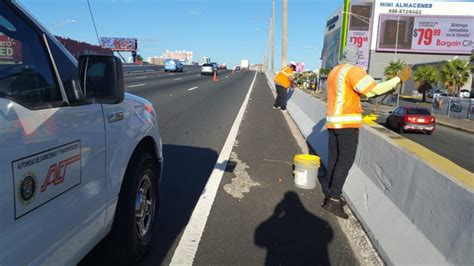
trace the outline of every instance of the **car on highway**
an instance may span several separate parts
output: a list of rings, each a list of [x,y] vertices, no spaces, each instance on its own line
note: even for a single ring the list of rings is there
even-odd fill
[[[2,56],[0,62],[0,169],[0,265],[75,265],[102,240],[108,253],[103,255],[114,260],[114,264],[135,264],[137,260],[149,251],[156,236],[158,216],[160,177],[163,160],[162,145],[156,113],[151,103],[147,100],[125,92],[123,68],[120,59],[111,55],[85,55],[76,60],[52,34],[15,1],[0,1],[0,39],[9,41],[8,56]]]
[[[184,66],[179,60],[175,59],[166,59],[164,63],[164,71],[167,72],[183,72],[184,70]]]
[[[217,70],[213,64],[209,63],[210,64],[203,64],[201,68],[201,75],[214,75],[215,71],[217,75]]]
[[[234,67],[235,71],[240,71],[241,70],[240,66],[236,66]]]
[[[210,64],[212,64],[216,72],[217,73],[219,69],[219,64],[215,62],[211,62]]]
[[[225,70],[227,69],[227,65],[225,64],[220,64],[219,67],[220,69]]]
[[[390,114],[386,120],[386,126],[397,131],[397,132],[402,133],[409,131],[416,132],[422,132],[430,135],[434,132],[435,128],[436,121],[434,116],[432,116],[428,109],[419,107],[397,107],[393,112],[389,112]]]

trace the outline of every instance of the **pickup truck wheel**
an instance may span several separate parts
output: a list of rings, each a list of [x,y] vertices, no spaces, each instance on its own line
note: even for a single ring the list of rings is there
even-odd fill
[[[156,161],[148,152],[143,152],[133,156],[132,160],[126,172],[119,198],[113,227],[110,238],[111,250],[112,258],[116,258],[118,263],[123,264],[133,264],[137,261],[150,250],[157,227],[157,221],[159,201],[158,176],[159,172],[156,165]]]

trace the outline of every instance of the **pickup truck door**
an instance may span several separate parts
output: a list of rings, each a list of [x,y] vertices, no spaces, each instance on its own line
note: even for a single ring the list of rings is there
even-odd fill
[[[66,60],[56,48],[54,55],[46,36],[39,32],[31,22],[17,15],[18,11],[4,2],[0,2],[0,40],[6,42],[8,52],[0,56],[0,248],[0,265],[20,265],[41,263],[62,265],[77,262],[100,238],[104,227],[107,192],[105,174],[105,134],[103,113],[101,104],[93,104],[78,106],[66,106],[61,75],[57,74],[74,65],[62,65]]]

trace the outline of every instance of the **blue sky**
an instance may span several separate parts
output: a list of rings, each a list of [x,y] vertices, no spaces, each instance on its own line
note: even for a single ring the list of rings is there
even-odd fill
[[[165,49],[174,50],[194,50],[194,62],[204,56],[209,56],[214,61],[231,65],[239,64],[240,59],[249,59],[251,63],[262,63],[265,44],[268,38],[269,20],[271,16],[272,0],[94,0],[90,0],[99,35],[106,37],[134,37],[139,39],[139,53],[145,58],[150,56],[161,55]],[[342,1],[324,0],[288,0],[288,60],[304,62],[307,68],[312,69],[319,67],[325,21],[331,12],[341,5]],[[19,0],[23,5],[44,25],[55,34],[90,43],[97,44],[97,39],[89,13],[86,0]],[[281,22],[282,0],[276,0],[277,16],[275,36],[276,44],[276,68],[281,64]],[[75,23],[63,23],[69,20],[75,20]],[[128,53],[123,53],[124,57],[128,57]]]

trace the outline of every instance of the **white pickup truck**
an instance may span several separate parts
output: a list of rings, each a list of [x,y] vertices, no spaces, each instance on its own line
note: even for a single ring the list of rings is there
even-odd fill
[[[0,265],[65,265],[76,264],[101,240],[105,238],[113,259],[120,263],[133,263],[150,249],[157,227],[162,154],[162,146],[155,112],[150,102],[136,96],[124,93],[124,82],[122,65],[118,58],[111,56],[89,55],[74,59],[55,38],[15,1],[0,0]]]

